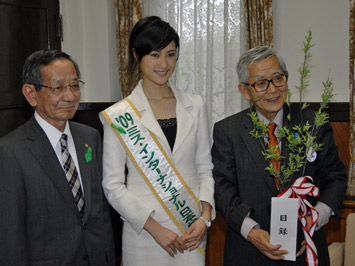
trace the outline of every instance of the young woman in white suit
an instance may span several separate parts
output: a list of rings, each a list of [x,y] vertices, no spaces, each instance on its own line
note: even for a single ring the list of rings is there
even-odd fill
[[[200,266],[205,265],[204,250],[205,252],[207,230],[215,216],[214,191],[214,185],[210,152],[210,139],[208,129],[208,121],[205,103],[199,95],[189,94],[178,89],[168,81],[174,71],[178,56],[179,38],[174,29],[167,23],[156,17],[147,17],[140,20],[133,28],[130,38],[130,65],[132,69],[138,65],[141,71],[142,78],[128,98],[140,114],[140,123],[157,139],[168,158],[176,168],[189,188],[198,200],[198,213],[193,221],[186,230],[180,230],[172,217],[168,213],[135,166],[134,161],[139,159],[130,157],[129,153],[117,136],[116,127],[101,113],[100,118],[104,127],[103,186],[108,201],[121,216],[124,222],[122,244],[123,266],[140,265],[156,266],[161,265],[195,265]],[[127,100],[123,100],[106,109],[103,113],[115,114]],[[129,171],[125,179],[125,165]]]

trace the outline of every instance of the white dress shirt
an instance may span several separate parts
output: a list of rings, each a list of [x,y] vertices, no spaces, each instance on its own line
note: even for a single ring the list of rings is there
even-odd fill
[[[64,132],[59,131],[59,130],[45,120],[35,111],[34,115],[36,120],[39,124],[47,136],[54,150],[61,165],[63,166],[61,151],[61,147],[60,140],[62,134],[66,134],[68,137],[68,146],[69,152],[73,160],[78,172],[79,179],[83,193],[84,195],[84,188],[83,188],[79,165],[76,152],[74,143],[73,138],[70,131],[69,124],[70,123],[66,122]]]

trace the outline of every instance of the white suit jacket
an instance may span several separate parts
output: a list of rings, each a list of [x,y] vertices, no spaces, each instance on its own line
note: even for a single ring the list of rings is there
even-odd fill
[[[144,126],[157,136],[157,138],[186,182],[199,200],[208,202],[212,207],[212,216],[214,220],[215,214],[214,191],[214,181],[212,177],[212,171],[213,165],[211,161],[207,112],[204,102],[200,96],[186,93],[172,86],[171,87],[176,99],[177,131],[175,143],[172,152],[166,138],[151,109],[142,87],[141,80],[128,98],[132,101],[142,115],[141,120]],[[134,166],[108,122],[99,114],[104,127],[103,166],[103,186],[106,197],[115,210],[119,212],[124,221],[128,221],[134,230],[139,233],[150,215],[161,224],[170,218],[164,210]],[[127,181],[125,183],[125,165],[127,165],[128,171]],[[108,108],[117,108],[119,102]]]

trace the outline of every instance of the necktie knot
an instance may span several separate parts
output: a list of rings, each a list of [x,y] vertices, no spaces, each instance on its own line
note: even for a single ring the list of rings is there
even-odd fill
[[[65,134],[62,134],[60,139],[61,147],[61,153],[63,154],[64,152],[67,148],[67,137],[69,137]]]
[[[278,144],[278,141],[274,133],[276,126],[276,124],[274,123],[269,123],[268,128],[269,141],[269,145],[272,147]]]
[[[271,136],[275,136],[274,133],[276,126],[276,124],[274,123],[269,123],[268,126],[268,135]]]

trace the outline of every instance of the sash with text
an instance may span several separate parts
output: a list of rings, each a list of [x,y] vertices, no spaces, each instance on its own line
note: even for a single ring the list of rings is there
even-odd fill
[[[182,233],[186,232],[193,222],[199,218],[201,214],[199,201],[184,180],[159,142],[155,135],[146,128],[141,122],[141,115],[132,102],[127,97],[118,104],[117,108],[103,111],[101,113],[114,131],[137,170],[150,188],[156,198],[169,216]],[[202,254],[205,252],[199,247]]]

